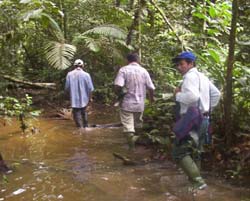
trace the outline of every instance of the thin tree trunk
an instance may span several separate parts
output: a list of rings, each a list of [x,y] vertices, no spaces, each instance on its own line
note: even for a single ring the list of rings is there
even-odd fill
[[[131,10],[134,8],[134,0],[130,0],[130,5],[129,6]]]
[[[225,126],[226,142],[229,147],[232,143],[233,137],[233,118],[232,114],[233,94],[233,70],[235,55],[234,56],[235,51],[236,35],[237,24],[238,14],[238,0],[233,0],[232,8],[232,12],[231,29],[229,39],[229,51],[227,61],[226,85],[225,88],[224,106],[225,110],[224,112],[225,122]]]
[[[64,38],[66,41],[67,37],[67,14],[64,0],[61,0],[60,3],[60,7],[62,8],[60,8],[63,13],[62,19],[62,23],[61,27],[63,31],[64,35]]]
[[[116,7],[120,7],[121,1],[119,0],[115,0],[115,5]]]
[[[206,34],[207,30],[206,32],[207,24],[207,20],[205,19],[203,19],[203,26],[202,30],[203,34],[203,40],[202,38],[203,42],[203,47],[206,47],[207,45],[207,41],[205,35],[206,37]],[[206,7],[207,3],[207,1],[205,0],[203,2],[203,6]],[[208,13],[204,13],[205,15]]]
[[[138,4],[138,8],[137,8],[134,13],[134,17],[131,25],[129,29],[128,36],[127,34],[127,39],[126,41],[127,45],[130,45],[132,41],[133,33],[136,29],[137,28],[138,28],[139,23],[140,11],[141,13],[140,8],[141,8]]]
[[[137,50],[140,57],[141,59],[141,18],[142,10],[145,6],[146,5],[146,1],[144,0],[138,0],[138,6],[136,10],[135,9],[134,17],[133,21],[130,27],[129,32],[127,36],[127,42],[126,40],[127,45],[130,45],[132,42],[133,32],[136,30],[138,30],[137,40],[138,46],[138,50]]]
[[[142,57],[142,29],[141,24],[142,18],[141,13],[142,15],[142,11],[144,4],[143,0],[139,0],[138,2],[140,13],[139,12],[138,31],[138,53],[140,60]]]

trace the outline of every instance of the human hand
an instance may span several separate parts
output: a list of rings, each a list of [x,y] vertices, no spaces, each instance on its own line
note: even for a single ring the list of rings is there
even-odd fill
[[[181,92],[181,88],[179,87],[177,87],[174,92],[174,96],[176,96],[177,93]]]
[[[152,106],[155,101],[155,97],[151,97],[149,101],[150,101],[150,106],[151,104]]]

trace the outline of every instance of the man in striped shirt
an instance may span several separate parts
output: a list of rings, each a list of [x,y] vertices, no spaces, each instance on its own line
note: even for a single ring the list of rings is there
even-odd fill
[[[70,100],[72,109],[73,117],[77,127],[80,128],[84,128],[88,127],[88,124],[86,108],[91,100],[92,94],[92,92],[94,89],[93,85],[92,80],[89,74],[82,69],[84,66],[83,61],[79,59],[77,59],[74,63],[74,65],[75,69],[67,74],[65,87],[65,91],[69,93],[70,95]]]

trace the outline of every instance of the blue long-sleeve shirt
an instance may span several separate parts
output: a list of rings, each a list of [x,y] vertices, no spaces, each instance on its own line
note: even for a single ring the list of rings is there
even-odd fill
[[[65,91],[69,93],[70,95],[71,107],[74,108],[82,108],[86,107],[89,101],[91,92],[94,90],[93,84],[90,75],[78,67],[74,70],[68,73],[66,78]]]

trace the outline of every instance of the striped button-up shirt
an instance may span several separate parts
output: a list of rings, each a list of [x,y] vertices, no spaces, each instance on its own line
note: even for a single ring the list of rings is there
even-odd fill
[[[121,87],[125,87],[127,92],[123,99],[121,106],[121,109],[131,112],[143,112],[144,110],[144,103],[146,96],[146,89],[150,89],[154,90],[155,89],[154,84],[153,84],[149,74],[145,68],[141,67],[138,63],[134,62],[126,66],[121,68],[115,80],[114,84]]]
[[[89,101],[90,95],[90,94],[94,89],[93,85],[92,80],[89,74],[84,71],[80,68],[79,67],[74,70],[68,73],[66,79],[65,90],[70,93],[70,97],[71,105],[72,108],[82,108],[86,107]]]

